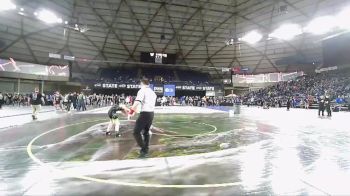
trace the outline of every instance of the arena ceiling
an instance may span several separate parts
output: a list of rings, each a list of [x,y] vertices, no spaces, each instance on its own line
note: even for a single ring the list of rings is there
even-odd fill
[[[7,58],[12,57],[18,60],[42,64],[55,64],[66,63],[61,60],[49,58],[48,52],[75,56],[75,60],[72,65],[73,71],[96,73],[97,67],[131,66],[140,60],[140,52],[177,53],[177,66],[208,72],[214,75],[220,75],[222,67],[241,67],[248,68],[252,73],[293,71],[302,68],[295,63],[283,63],[283,59],[298,57],[311,64],[305,67],[314,67],[311,62],[322,63],[322,54],[321,41],[326,36],[317,36],[304,33],[289,41],[285,41],[278,39],[267,39],[267,35],[283,23],[294,23],[305,25],[316,16],[329,15],[338,12],[343,7],[349,4],[349,0],[147,0],[143,1],[135,0],[12,0],[17,6],[17,10],[0,11],[0,58]],[[32,14],[40,9],[49,9],[69,24],[53,24],[49,25],[37,19]],[[256,44],[250,44],[237,40],[252,30],[257,30],[265,37]],[[84,28],[85,32],[74,30],[75,23]],[[232,45],[227,45],[226,41],[231,39],[235,40]]]

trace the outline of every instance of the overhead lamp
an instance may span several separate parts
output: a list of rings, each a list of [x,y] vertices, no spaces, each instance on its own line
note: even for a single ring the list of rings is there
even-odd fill
[[[350,6],[345,8],[336,16],[336,21],[339,28],[344,29],[350,30]]]
[[[63,22],[62,18],[57,18],[57,23],[63,23]]]
[[[0,11],[3,11],[16,9],[16,5],[10,0],[1,0],[0,5]]]
[[[337,25],[335,17],[331,16],[324,16],[316,18],[309,23],[304,29],[305,32],[308,32],[317,35],[321,35],[327,33],[331,31],[337,27]]]
[[[38,19],[43,21],[43,22],[51,24],[54,23],[62,23],[62,19],[57,17],[54,13],[48,10],[41,10],[41,11],[37,13],[37,15]]]
[[[282,25],[270,34],[269,37],[272,37],[285,40],[289,40],[293,38],[298,35],[302,34],[302,30],[300,26],[296,24],[285,24],[283,25]]]
[[[261,34],[254,30],[254,31],[249,32],[249,33],[244,36],[243,36],[241,40],[242,40],[250,44],[254,44],[258,42],[262,39],[263,36]]]

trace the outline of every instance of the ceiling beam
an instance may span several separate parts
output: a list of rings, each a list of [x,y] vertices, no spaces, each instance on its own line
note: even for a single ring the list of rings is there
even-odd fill
[[[234,52],[232,60],[228,65],[228,67],[232,67],[233,64],[236,60],[238,64],[241,69],[242,67],[237,57],[237,45],[241,46],[239,45],[242,43],[238,42],[237,44],[235,43],[233,44],[234,50]],[[235,17],[234,20],[234,27],[233,38],[236,39],[238,38],[237,29],[237,17]],[[234,4],[235,10],[236,12],[237,6],[237,0],[234,0]]]
[[[135,13],[131,7],[127,2],[128,1],[122,0],[127,6],[129,10],[132,14],[134,20],[136,20],[136,21],[141,28],[142,30],[142,34],[139,39],[135,46],[133,52],[132,50],[132,54],[133,56],[140,42],[144,35],[147,39],[154,52],[156,52],[156,50],[152,43],[148,34],[147,31],[151,24],[153,19],[157,16],[159,12],[165,4],[163,3],[161,3],[161,4],[156,11],[154,15],[153,13],[152,19],[149,22],[146,27],[143,27],[143,26],[137,17]]]
[[[39,64],[39,62],[35,55],[34,54],[34,53],[30,46],[24,37],[23,40],[26,46],[34,60],[36,64]],[[21,28],[20,26],[21,31],[21,35],[22,37],[24,32],[23,23],[23,19],[24,19],[22,15],[21,16],[21,22],[20,20]]]
[[[208,48],[207,40],[205,37],[204,41],[206,49],[206,53],[207,59],[205,63],[204,62],[202,66],[205,66],[206,63],[209,62],[213,65],[211,61],[210,62],[210,58]],[[200,8],[200,13],[199,11],[200,15],[201,27],[202,28],[203,36],[205,36],[206,32],[206,30],[204,26],[202,8]]]
[[[180,28],[178,29],[176,29],[176,34],[173,34],[173,35],[166,45],[165,46],[162,51],[162,53],[165,52],[165,51],[169,45],[173,40],[174,39],[175,39],[177,34],[179,34],[182,29],[187,25],[200,10],[200,7],[198,7],[191,15],[190,17],[186,19],[187,20],[182,23]]]
[[[89,3],[88,5],[92,10],[95,15],[96,18],[100,19],[111,32],[113,32],[113,33],[118,41],[120,42],[123,47],[128,53],[130,57],[134,60],[135,60],[134,56],[133,55],[127,47],[123,42],[122,40],[116,32],[113,26],[113,23],[109,24],[108,23],[96,10],[96,8],[92,7]],[[105,58],[103,53],[104,53],[102,49],[102,52],[100,51],[102,54],[103,58]],[[123,1],[121,0],[120,5]],[[117,13],[116,14],[117,16]]]
[[[112,12],[114,12],[114,14],[112,20],[113,21],[109,24],[108,24],[109,26],[108,31],[105,37],[104,42],[102,46],[102,49],[100,50],[104,51],[105,45],[106,47],[107,40],[109,36],[109,35],[112,31],[112,27],[115,22],[117,18],[118,13],[120,9],[122,2],[121,0],[116,10]],[[108,0],[106,1],[109,2]],[[112,7],[111,5],[110,7]]]
[[[188,51],[184,57],[185,58],[195,49],[199,46],[200,43],[204,40],[212,33],[218,28],[229,20],[237,14],[235,13],[233,13],[228,16],[230,17],[228,17],[222,21],[215,27],[213,28],[203,36],[202,36],[200,40],[196,42],[194,46]]]
[[[305,40],[306,36],[305,38],[306,34],[304,32],[301,36],[301,37],[300,41],[301,39],[298,49],[298,51],[303,51],[303,47],[305,44]],[[317,12],[318,12],[320,3],[324,1],[325,0],[318,0],[316,4],[315,5],[314,10],[313,8],[313,13],[311,14],[311,18],[313,18]]]
[[[1,50],[0,49],[0,54],[4,52],[12,46],[22,39],[26,38],[32,35],[33,35],[47,31],[57,28],[61,27],[63,26],[52,26],[48,27],[35,31],[25,34],[19,36],[18,38],[14,40]]]
[[[254,69],[252,71],[253,75],[255,73],[256,69],[260,66],[263,59],[267,56],[266,53],[268,45],[268,42],[269,44],[267,37],[264,42],[264,50],[263,54],[264,54],[258,62],[258,63]],[[274,0],[274,4],[272,9],[270,13],[269,24],[267,30],[270,31],[271,31],[273,19],[275,8],[275,7],[277,3],[277,2],[278,1]],[[279,71],[275,65],[271,63],[270,62],[271,66],[273,66],[277,72]]]
[[[178,50],[177,54],[179,55],[183,55],[183,51],[180,43],[179,36],[173,24],[171,17],[168,12],[168,10],[166,6],[164,6],[165,13],[169,22],[170,25],[173,31],[173,36],[175,36],[176,42],[178,49]],[[162,53],[164,53],[165,48],[170,44],[171,40],[173,40],[172,38],[169,42],[168,40],[166,47],[163,48]],[[186,60],[184,58],[184,63],[187,64]]]

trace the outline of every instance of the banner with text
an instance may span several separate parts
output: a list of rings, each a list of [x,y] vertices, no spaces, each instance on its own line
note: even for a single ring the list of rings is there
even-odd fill
[[[163,95],[163,90],[164,92],[163,85],[154,85],[153,90],[157,95]]]
[[[174,94],[175,92],[175,90],[192,91],[213,91],[217,89],[217,87],[211,86],[206,86],[186,85],[173,85],[175,84],[168,85],[154,84],[153,87],[151,87],[154,91],[155,93],[163,95],[166,88],[168,88],[168,90],[169,92],[166,93],[171,93],[172,89],[174,89]],[[140,89],[140,85],[135,84],[115,83],[95,83],[94,86],[95,88],[112,89]]]

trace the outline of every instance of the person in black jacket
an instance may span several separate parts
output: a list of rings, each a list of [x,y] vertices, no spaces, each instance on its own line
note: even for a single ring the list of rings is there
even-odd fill
[[[321,112],[323,117],[324,115],[325,105],[325,101],[323,97],[322,95],[319,101],[318,115],[320,116]]]
[[[72,95],[71,99],[73,106],[74,109],[77,109],[77,104],[78,96],[76,92],[75,91]]]
[[[4,97],[2,93],[0,91],[0,109],[2,109],[2,106],[4,102]]]
[[[44,104],[44,99],[42,95],[39,91],[39,88],[35,88],[34,92],[31,95],[30,93],[29,100],[30,105],[31,103],[32,109],[32,116],[33,120],[35,120],[37,119],[37,115],[41,108],[41,104],[45,105]]]
[[[331,117],[331,101],[328,95],[327,95],[325,99],[325,108],[327,112],[327,116]]]
[[[287,111],[289,111],[291,104],[291,99],[289,97],[287,100]]]
[[[118,112],[121,111],[121,112],[125,112],[124,108],[120,106],[116,105],[115,105],[111,107],[108,112],[108,116],[110,119],[110,121],[108,125],[106,135],[111,135],[112,128],[114,127],[114,130],[116,134],[116,137],[120,137],[120,133],[119,130],[120,124]]]

